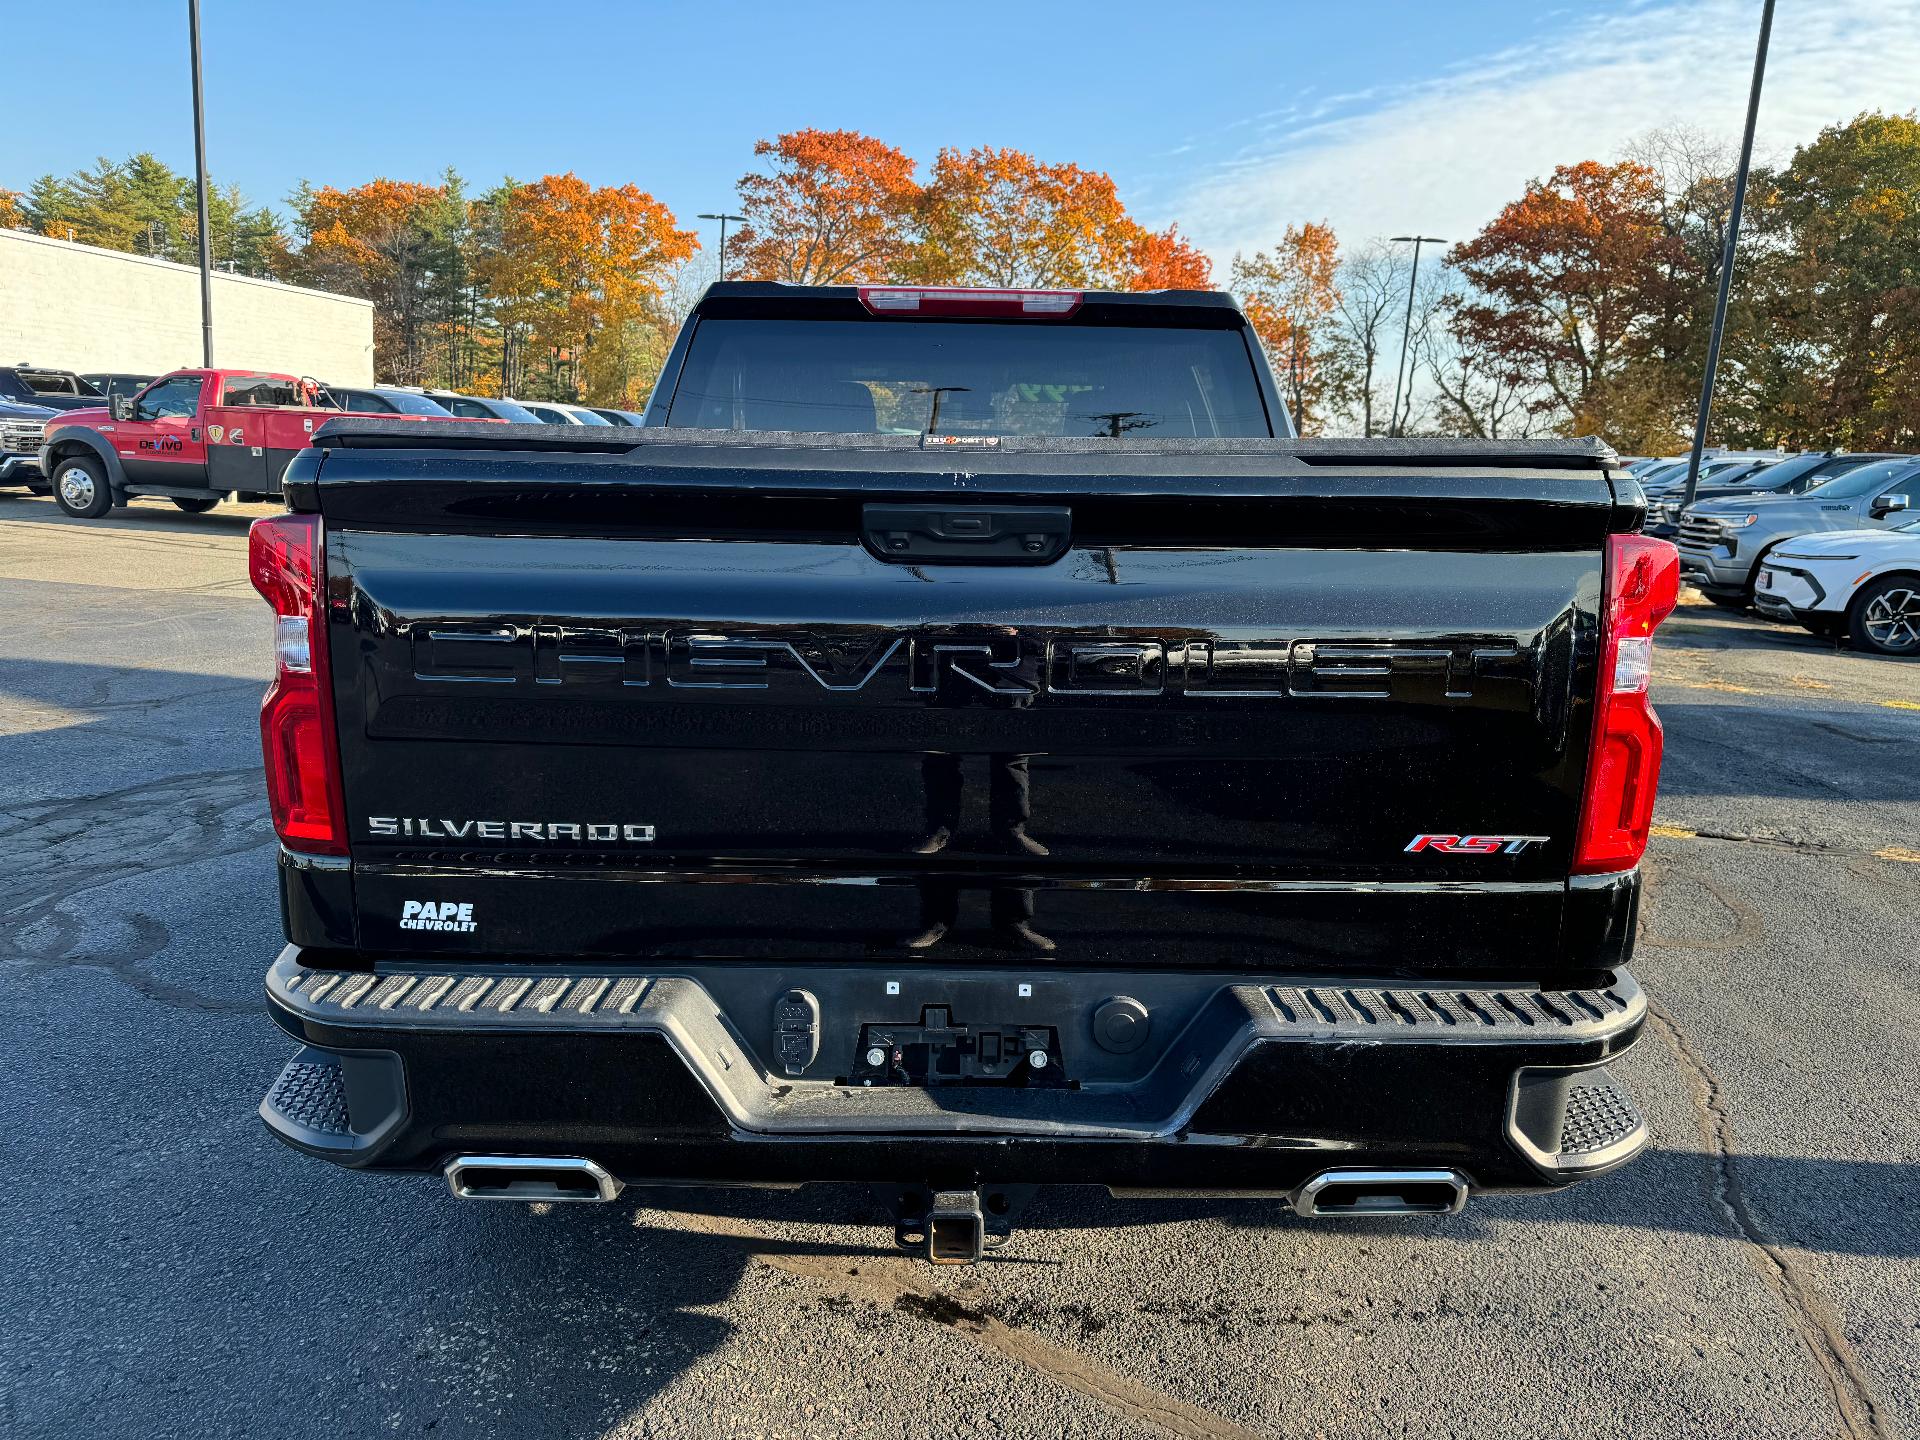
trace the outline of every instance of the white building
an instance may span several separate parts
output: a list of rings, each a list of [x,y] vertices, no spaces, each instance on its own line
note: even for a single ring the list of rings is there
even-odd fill
[[[0,364],[26,363],[81,372],[162,373],[203,363],[199,271],[191,266],[0,228]],[[370,301],[215,271],[211,282],[215,366],[309,375],[330,383],[363,386],[373,382],[373,313]]]

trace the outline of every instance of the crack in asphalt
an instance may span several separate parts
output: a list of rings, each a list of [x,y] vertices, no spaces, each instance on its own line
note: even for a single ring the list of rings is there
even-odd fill
[[[947,1327],[988,1350],[1026,1366],[1106,1408],[1123,1419],[1183,1440],[1254,1440],[1256,1432],[1120,1374],[1100,1362],[917,1283],[912,1267],[919,1263],[892,1259],[851,1266],[842,1258],[757,1249],[752,1258],[794,1276],[822,1283],[844,1300],[865,1302]],[[728,1217],[690,1213],[675,1216],[684,1224],[703,1233],[767,1245],[772,1238]]]
[[[86,948],[86,924],[67,909],[70,902],[109,885],[259,848],[272,841],[256,766],[169,777],[105,794],[31,803],[13,810],[0,837],[0,959],[22,978],[73,967],[105,970],[144,997],[175,1009],[204,1014],[253,1014],[258,1008],[254,1000],[228,1000],[158,978],[142,967],[166,949],[171,935],[159,920],[138,911],[116,917],[128,930],[128,939],[112,947]]]
[[[1740,844],[1747,844],[1799,853],[1843,859],[1878,859],[1912,863],[1920,861],[1920,852],[1898,844],[1891,844],[1872,851],[1859,850],[1826,842],[1777,834],[1763,834],[1699,829],[1662,823],[1652,826],[1650,834],[1661,838],[1687,840],[1701,839]]]
[[[1882,746],[1905,746],[1913,744],[1911,734],[1888,735],[1884,736],[1863,734],[1833,722],[1823,721],[1813,721],[1811,727],[1855,743]]]
[[[1688,1076],[1696,1119],[1710,1158],[1709,1195],[1736,1238],[1742,1241],[1753,1266],[1794,1325],[1816,1369],[1829,1389],[1842,1435],[1848,1440],[1898,1440],[1900,1433],[1881,1402],[1844,1332],[1843,1322],[1801,1271],[1795,1257],[1771,1236],[1749,1198],[1739,1174],[1737,1143],[1721,1083],[1669,1012],[1656,1002],[1649,1004],[1649,1021]]]
[[[1728,934],[1710,938],[1669,938],[1655,933],[1650,920],[1643,920],[1636,944],[1647,948],[1687,950],[1705,954],[1722,954],[1744,949],[1760,941],[1765,935],[1765,920],[1757,909],[1707,876],[1686,868],[1649,860],[1643,863],[1643,875],[1649,898],[1666,884],[1669,872],[1697,884],[1725,910],[1732,923]]]

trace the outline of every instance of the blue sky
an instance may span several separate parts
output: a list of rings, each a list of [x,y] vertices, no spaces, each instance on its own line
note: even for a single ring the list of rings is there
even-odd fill
[[[423,3],[289,5],[203,0],[210,159],[217,182],[237,182],[256,200],[279,201],[299,178],[346,185],[378,176],[429,180],[450,164],[476,184],[572,169],[595,183],[637,182],[683,218],[728,205],[756,138],[803,126],[863,129],[928,162],[941,145],[1009,145],[1112,172],[1133,211],[1154,224],[1176,220],[1219,258],[1270,241],[1289,220],[1327,219],[1349,240],[1411,227],[1459,239],[1555,162],[1613,154],[1647,129],[1676,123],[1737,137],[1758,0],[1641,0],[1549,6],[1502,0],[1321,4],[970,3],[962,7],[860,4]],[[9,6],[4,52],[39,60],[8,71],[9,124],[0,138],[0,185],[21,189],[37,175],[147,148],[184,169],[192,158],[184,12],[181,0],[95,0],[78,29],[70,6]],[[1907,110],[1920,101],[1920,34],[1911,0],[1824,0],[1781,7],[1761,136],[1762,154],[1776,153],[1865,107]],[[75,73],[101,78],[73,105]]]

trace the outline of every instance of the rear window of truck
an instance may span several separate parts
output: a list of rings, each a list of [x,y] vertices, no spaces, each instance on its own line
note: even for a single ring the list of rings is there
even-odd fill
[[[39,372],[22,370],[20,374],[26,385],[35,393],[79,396],[100,394],[97,390],[74,375],[58,372]]]
[[[299,406],[302,400],[294,384],[277,378],[256,376],[231,379],[225,385],[221,404],[228,406]]]
[[[1261,438],[1273,434],[1243,332],[1235,329],[1192,329],[990,322],[708,319],[695,329],[666,423],[672,426],[734,430],[901,434],[1177,438]]]

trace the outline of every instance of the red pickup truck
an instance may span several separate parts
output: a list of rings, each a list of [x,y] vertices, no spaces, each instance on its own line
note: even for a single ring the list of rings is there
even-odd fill
[[[162,496],[192,514],[210,510],[224,497],[252,500],[279,496],[281,475],[294,454],[307,447],[316,428],[342,412],[318,383],[285,374],[219,369],[188,369],[160,376],[136,395],[117,398],[108,406],[71,411],[48,424],[40,456],[41,473],[49,478],[57,504],[75,518],[97,518],[133,496]]]

